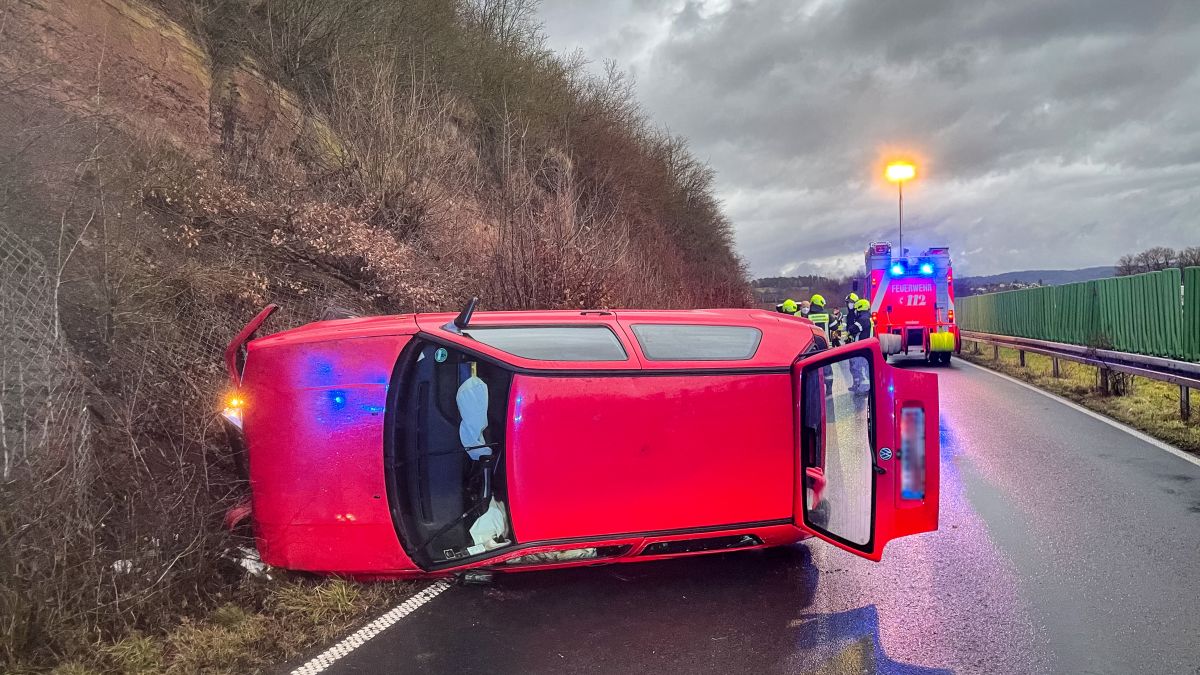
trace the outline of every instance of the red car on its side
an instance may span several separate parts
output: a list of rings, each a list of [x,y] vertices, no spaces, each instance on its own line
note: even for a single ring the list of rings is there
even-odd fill
[[[938,528],[938,400],[935,376],[887,366],[874,339],[829,350],[823,334],[805,319],[757,310],[473,312],[474,301],[460,314],[419,314],[325,321],[249,340],[275,306],[261,312],[230,345],[225,357],[236,393],[224,414],[233,438],[246,450],[256,539],[263,562],[285,568],[368,577],[441,575],[648,560],[741,548],[787,545],[814,535],[859,556],[878,561],[889,540]]]

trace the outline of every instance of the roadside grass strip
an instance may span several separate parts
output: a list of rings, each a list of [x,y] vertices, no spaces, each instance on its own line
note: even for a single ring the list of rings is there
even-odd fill
[[[292,671],[291,675],[315,675],[328,669],[331,665],[431,600],[449,588],[451,584],[444,580],[438,580],[358,630],[301,666]]]
[[[1102,412],[1068,399],[1058,393],[1048,390],[1028,381],[987,365],[964,358],[956,362],[984,371],[1056,401],[1066,406],[1122,431],[1146,443],[1200,467],[1200,457],[1185,451],[1149,434],[1132,427],[1123,421],[1110,417]]]

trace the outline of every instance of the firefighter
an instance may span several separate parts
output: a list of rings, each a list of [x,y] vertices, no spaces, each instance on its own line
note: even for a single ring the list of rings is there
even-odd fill
[[[846,318],[842,314],[840,308],[834,307],[830,313],[829,333],[830,343],[832,347],[840,346],[847,342],[845,333],[846,327]]]
[[[855,302],[852,312],[847,319],[847,331],[851,341],[865,340],[873,336],[873,328],[870,315],[870,302],[865,299],[860,299]]]
[[[825,332],[827,339],[829,338],[830,320],[830,316],[825,307],[825,300],[821,294],[815,294],[811,297],[809,311],[806,317]]]
[[[847,295],[845,299],[847,315],[847,319],[855,310],[855,305],[860,298],[855,292],[852,292]]]
[[[790,315],[795,315],[799,310],[799,305],[793,299],[789,298],[783,301],[783,302],[776,305],[776,311],[782,313]]]
[[[853,314],[848,318],[848,331],[851,341],[858,341],[870,338],[873,333],[873,328],[870,313],[870,302],[865,299],[860,299],[855,302]],[[865,358],[861,357],[855,357],[850,360],[850,368],[852,379],[850,391],[857,395],[866,395],[870,393],[869,366]]]

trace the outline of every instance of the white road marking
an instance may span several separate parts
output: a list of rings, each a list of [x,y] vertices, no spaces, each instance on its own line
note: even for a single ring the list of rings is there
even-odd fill
[[[955,360],[954,363],[967,365],[973,367],[1009,381],[1045,396],[1096,419],[1112,427],[1123,431],[1147,443],[1200,467],[1200,458],[1197,457],[1097,412],[1026,382],[1008,375],[960,358]]]
[[[301,666],[292,671],[291,675],[315,675],[326,670],[334,663],[434,598],[452,586],[448,581],[438,580],[379,617]]]

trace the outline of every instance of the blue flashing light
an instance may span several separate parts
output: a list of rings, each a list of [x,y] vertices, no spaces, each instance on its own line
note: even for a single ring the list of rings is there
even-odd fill
[[[329,399],[334,410],[341,410],[346,405],[347,399],[346,393],[340,390],[337,390],[329,392]]]
[[[901,264],[897,263],[892,266],[890,271],[892,275],[900,275],[904,273],[905,269]]]
[[[933,275],[933,266],[929,263],[923,263],[920,267],[921,274],[926,275]]]
[[[522,409],[523,399],[523,395],[518,395],[515,399],[513,409],[513,419],[514,425],[519,425],[523,419],[523,413]]]

